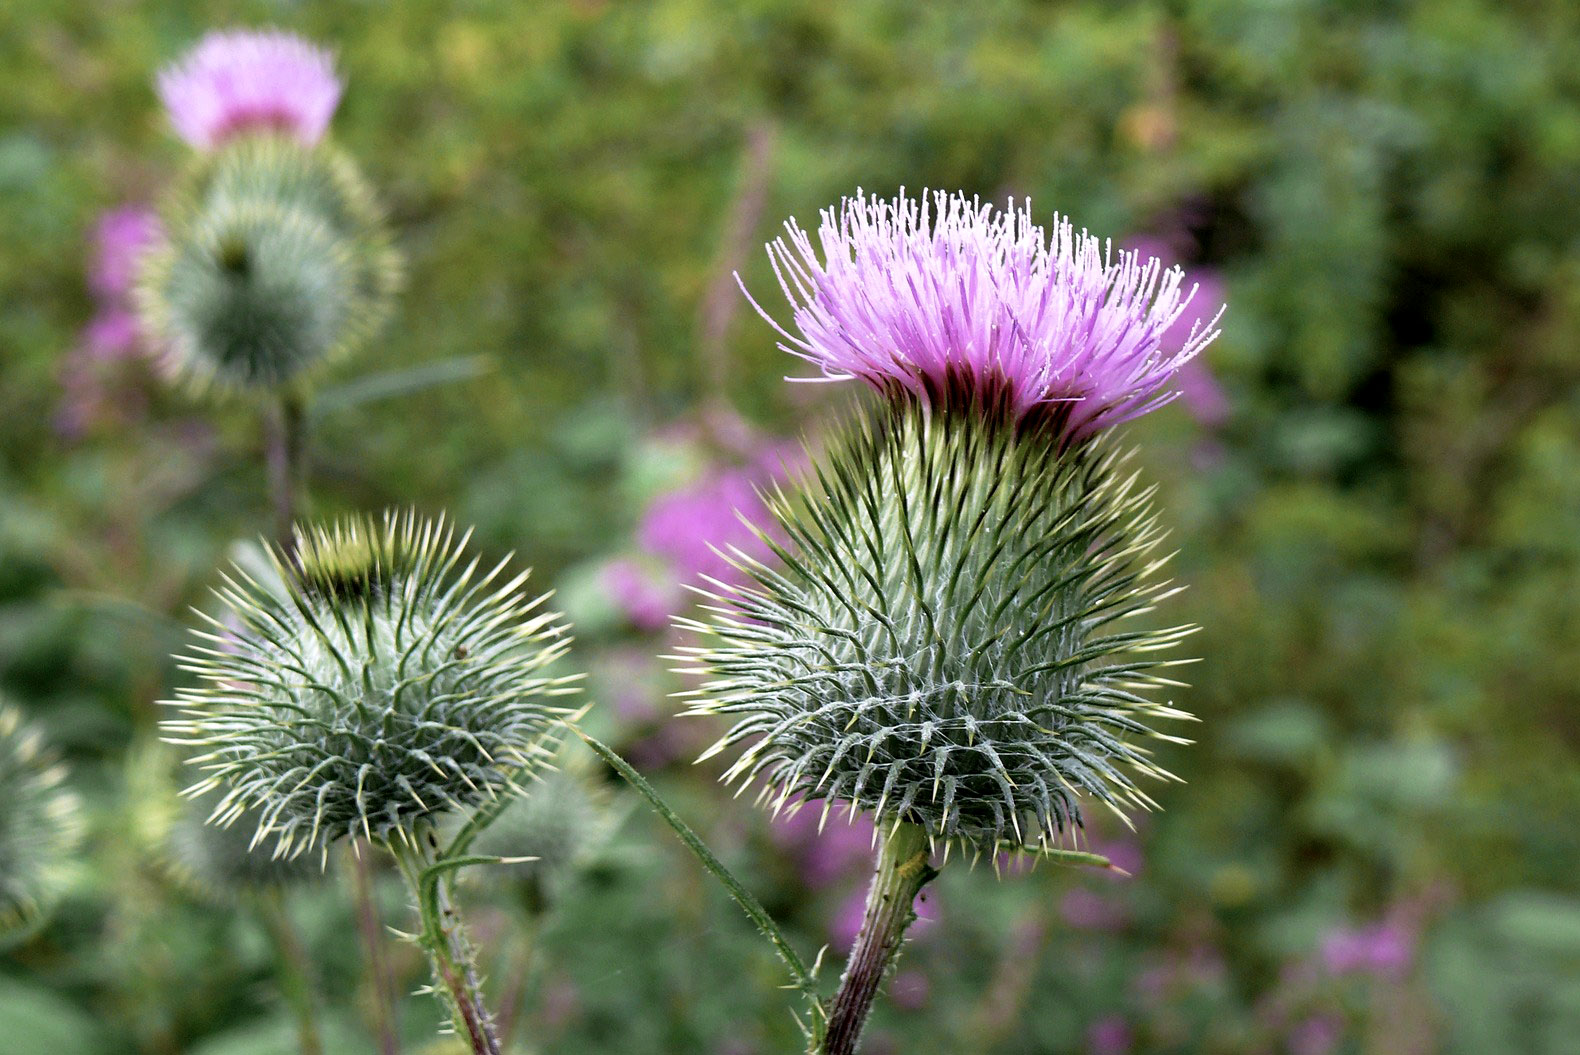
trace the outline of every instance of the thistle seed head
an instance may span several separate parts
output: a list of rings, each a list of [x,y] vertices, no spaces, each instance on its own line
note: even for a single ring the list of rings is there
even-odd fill
[[[307,149],[275,135],[241,139],[213,156],[202,158],[166,207],[169,237],[143,264],[137,299],[146,326],[162,348],[168,371],[201,387],[270,388],[287,384],[353,350],[375,332],[388,316],[402,272],[372,193],[351,160],[328,145]]]
[[[14,937],[40,921],[69,882],[71,859],[81,839],[80,805],[76,795],[63,787],[67,771],[46,748],[39,732],[24,722],[19,711],[0,701],[0,801],[5,807],[0,812],[0,939]]]
[[[1157,577],[1160,531],[1127,456],[1102,437],[1073,447],[1018,415],[1014,405],[938,408],[905,398],[880,404],[846,427],[806,478],[770,497],[774,516],[789,541],[777,568],[737,555],[752,584],[719,590],[709,619],[684,622],[712,640],[687,651],[705,678],[692,713],[729,715],[736,723],[709,752],[743,748],[725,778],[745,786],[760,779],[777,807],[801,797],[873,812],[879,824],[917,823],[936,841],[976,853],[1057,847],[1081,826],[1083,802],[1098,802],[1118,812],[1154,806],[1136,778],[1170,776],[1151,760],[1146,739],[1176,740],[1154,728],[1159,721],[1189,717],[1155,696],[1171,684],[1158,653],[1176,644],[1191,627],[1155,628],[1147,618],[1169,587]]]
[[[183,663],[200,684],[177,692],[180,715],[163,723],[169,739],[198,749],[193,762],[208,773],[188,794],[221,793],[210,820],[223,825],[250,825],[252,844],[272,839],[275,855],[288,857],[344,836],[361,835],[382,843],[405,841],[449,811],[466,811],[516,789],[549,754],[566,710],[554,700],[573,691],[570,678],[552,676],[547,669],[569,645],[564,624],[519,591],[528,573],[508,574],[508,558],[484,573],[448,523],[389,513],[381,525],[359,518],[299,531],[294,554],[272,553],[274,576],[254,577],[237,564],[216,594],[222,604]]]

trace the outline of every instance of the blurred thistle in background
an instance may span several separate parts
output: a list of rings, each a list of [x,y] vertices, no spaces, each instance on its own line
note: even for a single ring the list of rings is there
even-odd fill
[[[64,893],[75,869],[75,856],[81,840],[80,802],[76,794],[65,787],[67,771],[43,741],[41,733],[26,722],[15,708],[0,700],[0,948],[4,948],[37,923]]]

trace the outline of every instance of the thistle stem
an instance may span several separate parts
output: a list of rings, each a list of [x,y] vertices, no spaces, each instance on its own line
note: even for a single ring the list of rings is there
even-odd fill
[[[822,1009],[817,997],[815,973],[809,969],[764,907],[711,851],[701,839],[659,795],[655,788],[613,749],[573,726],[578,736],[638,792],[645,798],[662,820],[666,822],[705,868],[721,882],[730,896],[772,944],[791,976],[794,988],[802,992],[820,1021]]]
[[[929,863],[930,849],[925,831],[916,825],[903,824],[880,838],[879,855],[867,899],[863,921],[840,984],[828,1007],[828,1026],[816,1055],[852,1055],[857,1051],[860,1037],[881,983],[898,956],[905,931],[916,918],[914,899],[938,873]]]
[[[314,983],[311,962],[296,930],[290,920],[279,892],[271,889],[261,893],[258,899],[260,915],[275,947],[278,959],[277,974],[282,991],[296,1018],[300,1055],[322,1055],[323,1047],[317,1023],[317,1012],[313,997]]]
[[[384,954],[383,933],[374,896],[367,843],[358,841],[350,851],[354,906],[367,958],[368,983],[372,993],[372,1008],[373,1024],[379,1040],[380,1055],[399,1055],[399,1043],[395,1022],[395,1011],[392,996],[393,988]]]
[[[306,419],[305,401],[300,394],[288,389],[281,392],[271,420],[266,444],[270,493],[275,525],[275,538],[288,555],[294,546],[293,528],[298,512],[300,491],[305,481]]]
[[[454,1028],[470,1045],[473,1055],[503,1055],[492,1018],[483,1001],[472,949],[450,897],[450,869],[440,870],[416,848],[391,846],[416,898],[421,924],[418,939],[428,956],[452,1015]],[[426,837],[419,833],[418,842]]]

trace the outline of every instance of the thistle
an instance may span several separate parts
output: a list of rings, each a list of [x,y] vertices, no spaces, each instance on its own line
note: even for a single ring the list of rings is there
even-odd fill
[[[149,256],[142,269],[138,300],[145,324],[160,342],[167,371],[198,387],[277,390],[350,353],[377,331],[389,314],[402,271],[372,191],[351,160],[331,146],[302,147],[279,136],[249,136],[213,156],[202,158],[165,206],[168,241]]]
[[[76,795],[63,787],[67,771],[45,746],[41,733],[24,722],[20,713],[9,705],[0,702],[0,801],[6,805],[0,820],[0,940],[15,938],[39,924],[70,881],[71,859],[81,839],[80,806]]]
[[[276,549],[271,558],[281,585],[270,587],[236,565],[216,594],[222,606],[184,663],[201,683],[178,692],[179,717],[164,722],[169,738],[199,750],[193,762],[208,774],[189,793],[223,789],[213,820],[231,825],[250,810],[256,817],[253,842],[272,841],[276,855],[291,856],[358,834],[383,845],[412,845],[446,813],[472,811],[516,790],[547,755],[565,712],[553,699],[573,690],[566,680],[546,673],[568,644],[559,618],[519,593],[528,573],[507,577],[508,560],[479,575],[479,562],[446,522],[389,513],[381,525],[355,518],[298,532],[293,554]]]
[[[776,807],[809,799],[873,814],[881,833],[879,858],[863,929],[819,1040],[819,1052],[853,1052],[880,979],[897,954],[915,895],[935,873],[930,854],[1039,851],[1068,858],[1091,802],[1120,813],[1156,805],[1138,780],[1170,776],[1153,761],[1147,740],[1179,741],[1158,723],[1189,717],[1166,701],[1165,652],[1192,628],[1155,626],[1148,617],[1168,590],[1151,496],[1106,430],[1174,399],[1173,375],[1216,335],[1210,324],[1167,350],[1160,339],[1189,303],[1180,272],[1110,249],[1058,219],[1050,236],[1020,207],[1001,212],[962,195],[881,200],[859,196],[822,215],[822,258],[795,222],[768,250],[794,313],[781,346],[818,366],[827,380],[861,379],[878,397],[837,432],[826,456],[769,502],[785,538],[776,567],[737,553],[750,584],[718,587],[711,618],[684,624],[712,640],[688,651],[705,679],[692,713],[729,715],[736,722],[709,753],[741,749],[726,779],[761,787]]]

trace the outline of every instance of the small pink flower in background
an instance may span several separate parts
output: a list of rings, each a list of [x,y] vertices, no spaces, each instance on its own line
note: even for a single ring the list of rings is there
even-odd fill
[[[771,560],[773,551],[758,533],[759,529],[782,542],[780,533],[758,491],[784,479],[789,456],[782,444],[763,444],[742,464],[711,469],[695,482],[657,497],[646,509],[637,528],[636,540],[645,560],[618,559],[604,570],[603,582],[610,595],[637,627],[650,632],[661,629],[697,599],[686,586],[710,589],[715,582],[730,586],[742,583],[744,576],[730,561],[736,550],[755,560]]]
[[[158,75],[158,91],[177,133],[196,149],[211,150],[235,134],[253,131],[281,131],[310,146],[324,136],[343,92],[330,53],[294,35],[279,31],[222,31],[209,34],[185,56]]]
[[[97,362],[110,362],[130,358],[141,349],[141,331],[138,318],[132,310],[118,305],[109,305],[101,309],[82,331],[82,349],[88,359]]]
[[[1060,413],[1064,433],[1078,438],[1144,414],[1174,398],[1178,369],[1214,340],[1219,305],[1202,303],[1209,323],[1180,345],[1166,346],[1163,341],[1192,303],[1181,272],[1132,252],[1117,251],[1056,215],[1050,230],[1033,222],[1029,205],[999,209],[963,195],[936,193],[886,200],[860,193],[821,213],[818,244],[794,220],[768,249],[799,334],[781,326],[753,300],[754,307],[781,333],[783,348],[819,368],[825,380],[859,379],[882,392],[902,390],[925,402],[1003,398],[1018,417],[1037,411]]]
[[[1091,1025],[1087,1033],[1087,1049],[1090,1055],[1127,1055],[1131,1052],[1133,1043],[1133,1033],[1128,1023],[1116,1014],[1101,1019]]]
[[[832,808],[822,831],[818,832],[823,803],[815,802],[806,805],[792,814],[788,808],[774,818],[770,831],[775,842],[798,858],[803,880],[813,889],[825,888],[843,878],[870,870],[874,855],[874,828],[869,816],[863,813],[850,819],[842,808]]]
[[[686,604],[683,592],[675,582],[632,559],[617,559],[602,569],[601,578],[604,589],[637,628],[649,632],[661,630],[667,626],[672,615]]]
[[[1328,971],[1336,975],[1366,973],[1397,977],[1407,973],[1414,959],[1415,935],[1412,929],[1399,922],[1383,921],[1372,925],[1358,928],[1341,928],[1329,934],[1321,945],[1321,959]]]
[[[129,205],[109,210],[102,214],[94,230],[88,273],[90,289],[100,298],[128,305],[136,283],[137,270],[144,254],[163,239],[163,228],[156,212],[146,206]]]
[[[1288,1048],[1290,1055],[1329,1055],[1336,1050],[1343,1036],[1343,1025],[1341,1020],[1334,1015],[1320,1014],[1304,1019],[1291,1030],[1288,1039]]]
[[[926,1006],[930,995],[930,983],[927,977],[921,970],[904,970],[895,975],[889,986],[890,999],[898,1007],[904,1010],[918,1010]]]
[[[1062,896],[1059,907],[1061,917],[1072,929],[1103,932],[1112,932],[1123,928],[1130,916],[1123,906],[1113,899],[1083,887],[1073,887]]]
[[[70,438],[79,437],[101,422],[135,417],[146,403],[142,393],[124,383],[127,379],[117,366],[146,352],[142,329],[132,301],[137,273],[142,257],[165,237],[157,214],[145,206],[129,205],[103,212],[92,232],[87,265],[87,284],[97,303],[96,313],[81,331],[77,345],[61,360],[60,381],[63,392],[54,420],[57,433]]]

